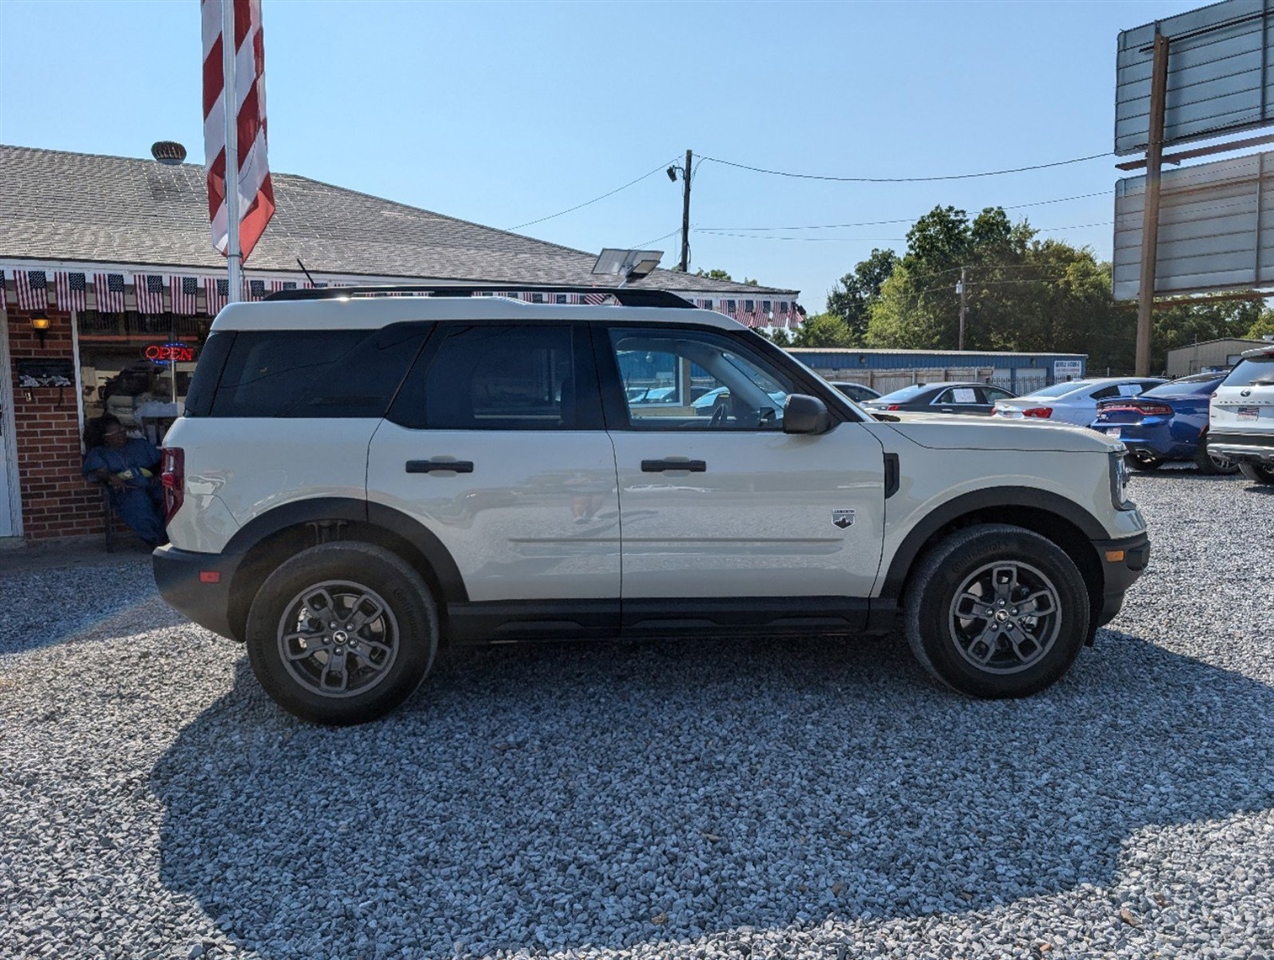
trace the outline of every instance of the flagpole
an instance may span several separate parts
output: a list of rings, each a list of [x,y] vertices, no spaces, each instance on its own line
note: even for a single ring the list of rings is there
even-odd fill
[[[240,254],[240,231],[239,162],[237,136],[238,119],[237,89],[235,76],[236,54],[234,14],[234,0],[221,0],[222,22],[223,91],[225,109],[225,140],[226,162],[225,177],[227,224],[228,303],[240,302],[242,298],[242,260]]]

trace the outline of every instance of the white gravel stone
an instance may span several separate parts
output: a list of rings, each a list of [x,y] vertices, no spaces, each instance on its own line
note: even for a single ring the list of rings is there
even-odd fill
[[[0,957],[313,958],[903,958],[1274,957],[1274,499],[1247,481],[1169,470],[1134,477],[1131,490],[1152,525],[1153,560],[1118,617],[1057,686],[1027,701],[979,703],[930,684],[899,640],[732,641],[503,647],[450,654],[408,705],[380,724],[336,731],[304,725],[274,707],[253,679],[242,650],[186,622],[158,600],[146,559],[0,573],[5,614],[0,634]]]

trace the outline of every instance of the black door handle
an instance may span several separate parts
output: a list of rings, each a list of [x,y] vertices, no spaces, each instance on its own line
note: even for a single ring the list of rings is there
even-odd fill
[[[706,462],[702,460],[666,460],[641,460],[641,472],[687,471],[692,472],[706,472]]]
[[[472,473],[475,465],[470,461],[446,460],[411,460],[406,462],[406,473],[427,473],[443,471],[449,471],[459,473]]]

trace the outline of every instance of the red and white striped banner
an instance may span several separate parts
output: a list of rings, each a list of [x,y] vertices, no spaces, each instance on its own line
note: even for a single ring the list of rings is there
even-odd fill
[[[198,313],[197,300],[198,283],[196,277],[184,276],[169,276],[168,281],[171,295],[172,307],[172,312],[177,315],[186,316],[193,316]]]
[[[227,279],[207,278],[204,281],[205,294],[207,305],[207,314],[214,317],[226,306],[228,299],[229,283]]]
[[[203,97],[205,156],[213,246],[225,255],[228,246],[227,169],[225,134],[226,102],[223,62],[222,4],[233,3],[235,83],[234,108],[237,117],[238,151],[239,236],[241,257],[246,260],[276,210],[267,160],[267,132],[264,81],[264,55],[260,0],[201,0],[203,49]]]
[[[114,274],[100,273],[94,275],[94,282],[97,312],[121,313],[126,310],[124,278],[122,274]]]
[[[58,310],[84,312],[87,308],[87,281],[86,274],[82,272],[60,272],[55,272],[55,283],[57,295]]]
[[[156,315],[164,313],[164,284],[162,275],[136,274],[134,278],[134,290],[138,313]]]
[[[44,270],[15,270],[15,284],[19,308],[25,310],[46,310],[48,305],[48,290],[47,275]]]

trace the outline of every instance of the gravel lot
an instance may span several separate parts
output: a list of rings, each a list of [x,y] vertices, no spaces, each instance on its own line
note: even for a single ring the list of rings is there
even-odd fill
[[[911,660],[901,640],[570,645],[492,649],[449,656],[407,707],[380,724],[338,731],[305,726],[278,711],[256,685],[241,650],[182,620],[157,598],[143,554],[108,564],[0,572],[5,616],[0,631],[0,956],[148,958],[614,957],[849,958],[1274,957],[1274,497],[1244,480],[1171,469],[1132,480],[1155,540],[1152,564],[1117,619],[1058,686],[1026,702],[978,703],[938,690]]]

